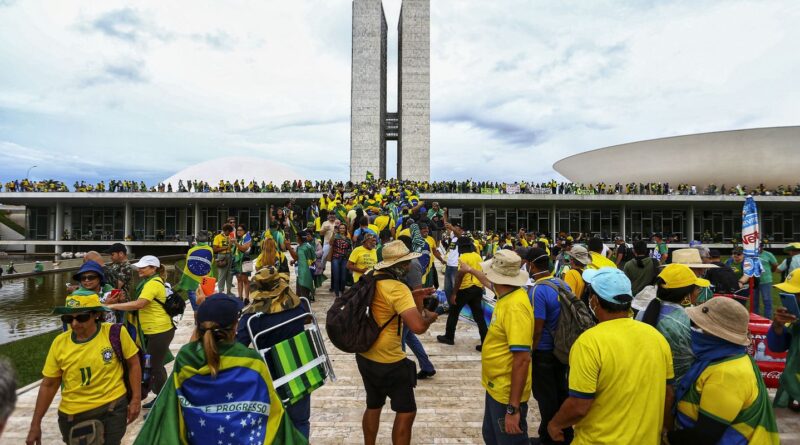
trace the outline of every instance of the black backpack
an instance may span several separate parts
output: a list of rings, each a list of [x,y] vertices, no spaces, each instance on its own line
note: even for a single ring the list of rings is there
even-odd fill
[[[555,278],[547,280],[543,280],[539,283],[557,291],[560,308],[560,312],[556,328],[551,333],[554,344],[553,353],[562,364],[569,364],[569,353],[572,345],[583,332],[595,325],[595,321],[586,303],[574,295],[566,283],[559,279]]]
[[[183,316],[185,310],[186,304],[184,297],[179,291],[173,291],[166,299],[163,303],[156,298],[152,299],[159,304],[170,317]],[[160,281],[157,277],[156,279]]]
[[[385,327],[394,320],[397,314],[393,315],[386,323],[381,326],[375,320],[371,311],[371,307],[375,294],[377,282],[386,279],[396,279],[390,274],[382,274],[375,276],[373,271],[369,271],[361,276],[358,282],[334,300],[327,312],[326,321],[326,330],[328,337],[332,344],[343,352],[352,353],[366,352],[374,343]]]

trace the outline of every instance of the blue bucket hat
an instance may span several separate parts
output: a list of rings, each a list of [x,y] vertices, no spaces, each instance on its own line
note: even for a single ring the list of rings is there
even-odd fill
[[[598,296],[611,303],[622,304],[632,301],[632,291],[630,279],[624,273],[618,269],[613,267],[607,267],[599,269],[588,269],[583,272],[582,276],[585,282],[589,284],[593,290]]]
[[[77,272],[71,277],[76,281],[80,282],[80,277],[83,273],[88,272],[93,272],[98,274],[100,278],[101,286],[105,285],[105,273],[102,266],[98,263],[92,260],[89,260],[84,263]]]

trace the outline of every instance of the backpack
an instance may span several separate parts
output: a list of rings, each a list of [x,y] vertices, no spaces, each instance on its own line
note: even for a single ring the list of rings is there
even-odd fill
[[[623,254],[623,259],[622,257],[621,264],[623,265],[629,261],[634,258],[633,248],[626,243],[622,243],[618,248],[618,252]]]
[[[156,302],[162,307],[169,317],[183,316],[185,310],[186,304],[185,300],[182,295],[178,292],[171,292],[167,297],[163,303],[156,298],[152,300]]]
[[[549,287],[557,292],[560,306],[560,313],[556,327],[551,333],[554,344],[553,352],[557,359],[564,364],[569,364],[569,353],[572,345],[583,332],[596,324],[586,303],[575,296],[566,284],[560,279],[554,278],[548,280],[544,280],[539,283]]]
[[[326,331],[329,339],[333,345],[344,352],[351,353],[365,352],[369,350],[385,327],[394,320],[397,314],[393,315],[388,321],[381,326],[375,320],[371,312],[371,306],[375,295],[377,282],[386,279],[396,279],[389,274],[374,275],[374,271],[369,271],[360,277],[359,281],[335,299],[333,303],[327,312],[326,321]]]
[[[110,326],[109,339],[114,353],[123,365],[123,378],[126,389],[126,396],[130,401],[132,394],[129,378],[129,370],[127,361],[124,357],[121,342],[120,333],[125,325],[119,323],[115,323]],[[150,389],[150,380],[149,376],[145,376],[145,360],[144,353],[137,347],[138,350],[137,355],[139,359],[142,376],[141,393],[142,398],[146,397]]]

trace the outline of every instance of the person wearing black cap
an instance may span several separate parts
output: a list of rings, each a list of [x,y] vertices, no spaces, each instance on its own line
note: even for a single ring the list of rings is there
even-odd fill
[[[104,266],[109,283],[115,288],[125,292],[125,297],[129,296],[133,270],[128,260],[127,249],[123,243],[115,243],[103,253],[111,255],[111,264]],[[119,301],[125,301],[123,299]]]
[[[487,326],[483,314],[482,304],[483,285],[475,275],[458,270],[456,274],[453,289],[448,297],[451,304],[447,320],[445,334],[436,337],[438,342],[453,346],[455,333],[459,315],[464,306],[469,306],[472,312],[474,320],[478,326],[481,341],[481,345],[477,345],[476,349],[480,351],[482,344],[487,332]],[[458,238],[457,245],[459,254],[458,262],[467,265],[477,270],[482,270],[481,266],[482,258],[477,254],[472,238],[465,236]]]
[[[735,292],[740,289],[738,278],[735,271],[726,264],[721,262],[721,256],[719,251],[715,249],[710,249],[709,254],[710,263],[718,267],[707,270],[704,278],[710,281],[711,287],[714,293],[719,294],[727,294]]]

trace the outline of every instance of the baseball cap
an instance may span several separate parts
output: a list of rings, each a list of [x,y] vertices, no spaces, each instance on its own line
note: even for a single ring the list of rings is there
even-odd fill
[[[620,269],[609,267],[598,269],[588,269],[583,272],[582,276],[585,282],[589,284],[596,294],[608,302],[617,304],[630,302],[633,298],[630,280]]]
[[[127,249],[125,245],[121,243],[113,243],[109,248],[104,251],[104,253],[109,254],[120,252],[125,253],[127,253]]]
[[[773,285],[778,289],[785,292],[789,293],[796,294],[800,293],[800,269],[796,269],[789,273],[784,282]]]
[[[214,322],[223,328],[232,326],[238,320],[240,312],[242,308],[242,302],[238,299],[222,293],[216,293],[205,299],[198,308],[196,316],[196,323],[199,325],[205,322]]]
[[[131,266],[135,268],[140,268],[152,266],[157,268],[160,267],[160,262],[158,258],[154,256],[150,255],[146,255],[141,257],[138,262]]]
[[[577,261],[584,265],[591,263],[591,259],[586,248],[579,245],[575,245],[569,250],[569,254]]]
[[[743,252],[744,251],[742,246],[737,246],[732,250],[732,254],[742,254]]]
[[[664,267],[662,271],[658,275],[665,283],[664,288],[669,289],[683,288],[692,285],[696,285],[700,287],[706,288],[710,286],[710,282],[705,279],[697,277],[693,271],[687,265],[675,263],[673,263]]]

